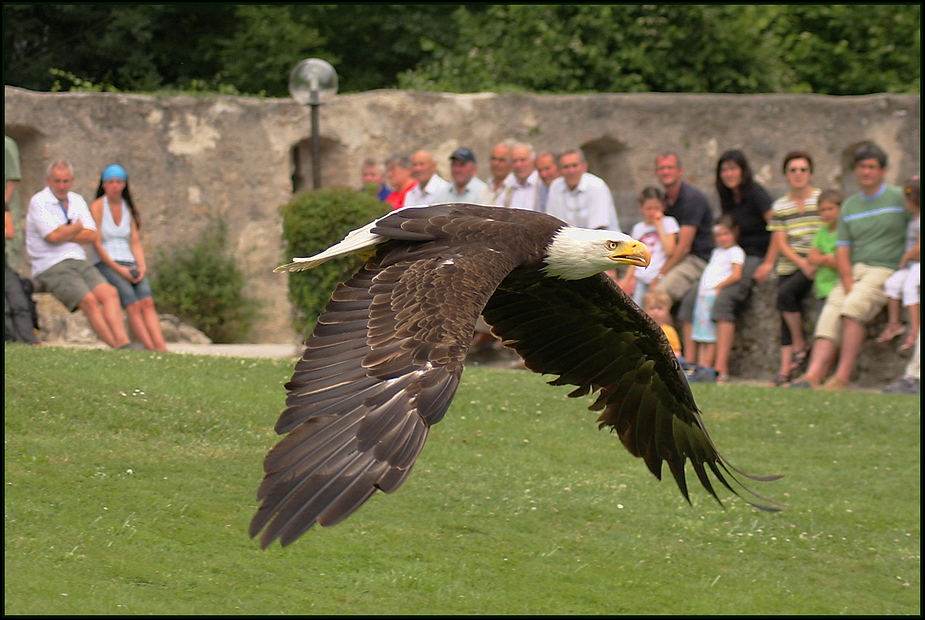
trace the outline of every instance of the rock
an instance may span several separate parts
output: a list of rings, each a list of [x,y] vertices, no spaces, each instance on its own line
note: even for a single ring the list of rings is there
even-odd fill
[[[80,311],[70,313],[63,304],[49,293],[35,293],[33,297],[36,303],[39,319],[40,337],[41,341],[51,343],[86,344],[104,344],[93,331],[84,313]],[[175,316],[168,314],[160,314],[159,317],[165,341],[173,343],[209,344],[213,343],[204,333],[192,326],[184,323]]]
[[[101,342],[91,328],[84,314],[80,311],[69,313],[65,306],[49,293],[37,293],[33,295],[35,301],[39,318],[40,339],[44,342],[55,343],[90,344]]]
[[[169,314],[159,314],[163,334],[166,342],[179,342],[195,344],[212,344],[211,339],[201,331],[190,325],[184,323],[176,316]]]

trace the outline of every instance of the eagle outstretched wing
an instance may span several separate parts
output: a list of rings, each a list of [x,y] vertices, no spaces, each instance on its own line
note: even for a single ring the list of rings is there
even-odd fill
[[[332,525],[349,516],[378,489],[389,493],[402,485],[425,442],[429,427],[442,419],[456,391],[479,312],[497,285],[523,257],[476,245],[452,249],[438,242],[409,244],[395,241],[381,245],[372,259],[347,282],[338,286],[308,341],[287,388],[286,408],[276,424],[276,432],[287,435],[268,453],[264,463],[265,477],[256,494],[262,503],[249,527],[251,537],[263,530],[260,541],[264,548],[277,538],[286,546],[315,524]]]
[[[685,475],[685,462],[689,459],[700,482],[719,501],[707,472],[707,467],[726,488],[738,495],[730,482],[735,482],[758,500],[748,502],[764,510],[779,510],[783,505],[748,491],[729,470],[757,481],[773,481],[781,476],[755,477],[732,467],[717,451],[704,426],[686,378],[661,328],[604,274],[573,281],[545,277],[536,269],[517,269],[503,281],[482,312],[493,333],[523,358],[526,367],[536,373],[558,375],[550,384],[578,386],[568,396],[577,397],[599,392],[590,409],[601,412],[597,422],[614,430],[630,453],[643,459],[656,478],[661,479],[662,463],[666,461],[683,496],[690,502]]]
[[[685,463],[689,458],[700,481],[718,501],[706,469],[734,493],[732,469],[743,476],[765,481],[733,469],[717,452],[705,430],[688,384],[660,328],[604,275],[567,280],[544,272],[565,223],[545,214],[487,206],[446,204],[398,210],[348,235],[344,241],[315,256],[298,259],[280,269],[301,270],[348,252],[370,253],[371,257],[349,281],[338,286],[308,341],[289,384],[286,405],[275,428],[283,437],[264,459],[265,476],[256,493],[261,504],[248,529],[264,548],[278,538],[285,547],[316,523],[332,526],[350,515],[378,490],[390,492],[402,485],[422,449],[430,427],[442,419],[455,395],[477,319],[481,312],[497,334],[524,358],[527,369],[559,376],[552,383],[579,386],[569,396],[600,392],[591,409],[601,411],[599,423],[613,427],[631,454],[642,457],[657,478],[665,461],[686,499]],[[618,261],[639,244],[621,233],[568,229],[565,254],[591,252]],[[756,506],[774,511],[780,505],[755,495],[765,503]]]

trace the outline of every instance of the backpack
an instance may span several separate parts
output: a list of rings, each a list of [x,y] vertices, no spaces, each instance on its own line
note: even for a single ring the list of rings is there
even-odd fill
[[[37,343],[38,339],[35,332],[39,325],[36,305],[32,297],[34,290],[32,281],[21,276],[14,270],[7,265],[5,271],[5,340],[33,344]]]

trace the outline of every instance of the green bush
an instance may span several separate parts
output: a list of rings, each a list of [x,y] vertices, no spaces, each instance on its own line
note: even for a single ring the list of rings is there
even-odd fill
[[[340,240],[349,232],[388,212],[388,205],[380,201],[371,192],[350,190],[346,188],[329,188],[297,195],[291,202],[281,207],[283,223],[283,238],[287,245],[286,263],[293,256],[308,256],[319,252]],[[353,255],[330,260],[315,269],[289,274],[289,298],[294,307],[293,327],[305,336],[310,332],[338,283],[346,280],[363,262]]]
[[[192,248],[176,245],[156,252],[151,284],[159,311],[172,314],[201,330],[216,343],[242,342],[259,316],[259,303],[246,297],[243,292],[246,282],[232,255],[225,250],[226,226],[223,221],[215,220],[207,227],[207,231]]]

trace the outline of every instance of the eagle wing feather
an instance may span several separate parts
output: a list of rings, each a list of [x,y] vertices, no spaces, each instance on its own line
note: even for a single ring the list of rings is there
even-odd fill
[[[600,412],[599,427],[610,426],[630,453],[643,459],[652,473],[661,480],[662,465],[666,462],[683,496],[690,502],[684,470],[689,459],[701,483],[715,499],[720,500],[705,470],[710,469],[720,483],[734,493],[741,495],[732,483],[757,500],[748,502],[763,510],[778,510],[782,505],[760,496],[745,488],[732,472],[751,479],[765,481],[780,478],[752,476],[730,466],[717,451],[704,426],[686,379],[660,327],[604,274],[570,282],[545,276],[537,269],[517,269],[503,281],[482,312],[493,333],[522,357],[527,368],[537,373],[557,375],[549,384],[578,386],[568,396],[579,397],[598,391],[598,397],[588,408]]]
[[[441,420],[454,397],[478,315],[497,284],[524,258],[515,252],[503,253],[478,243],[463,247],[445,242],[450,238],[459,241],[460,235],[446,228],[459,222],[442,216],[446,209],[436,209],[427,221],[406,217],[385,218],[383,225],[365,229],[368,234],[382,237],[375,254],[350,280],[338,286],[309,339],[291,380],[287,384],[287,405],[276,424],[276,432],[287,435],[269,452],[264,463],[265,477],[258,490],[259,508],[249,527],[251,537],[261,533],[260,544],[265,548],[278,538],[286,546],[315,524],[332,525],[349,516],[379,489],[388,493],[399,487],[409,473],[426,440],[429,427]]]

